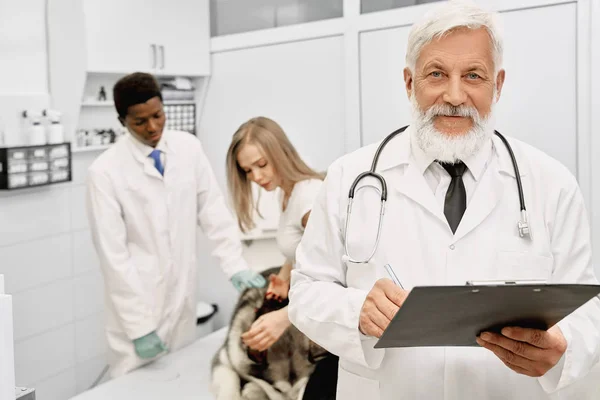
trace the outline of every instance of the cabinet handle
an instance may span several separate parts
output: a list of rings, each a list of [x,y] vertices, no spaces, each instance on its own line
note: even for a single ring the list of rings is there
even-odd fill
[[[159,47],[161,55],[161,66],[160,68],[164,70],[165,66],[165,50],[164,45],[160,45]]]
[[[157,65],[157,47],[155,44],[151,44],[152,54],[152,64],[151,69],[155,69]]]

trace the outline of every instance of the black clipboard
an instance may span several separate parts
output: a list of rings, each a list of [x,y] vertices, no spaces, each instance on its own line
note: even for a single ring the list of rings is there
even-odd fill
[[[505,326],[516,326],[546,330],[596,296],[600,293],[600,285],[566,284],[529,284],[499,285],[431,286],[414,287],[376,344],[375,348],[418,347],[431,346],[478,346],[475,339],[483,331],[499,332]]]

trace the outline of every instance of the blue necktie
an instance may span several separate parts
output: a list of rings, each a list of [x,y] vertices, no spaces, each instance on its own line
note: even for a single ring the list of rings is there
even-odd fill
[[[155,168],[156,168],[161,175],[164,175],[164,168],[160,158],[161,152],[161,151],[156,149],[151,152],[150,156],[154,161]]]

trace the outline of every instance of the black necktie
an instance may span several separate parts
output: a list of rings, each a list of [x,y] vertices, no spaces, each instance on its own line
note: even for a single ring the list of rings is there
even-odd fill
[[[452,178],[445,197],[444,212],[452,232],[455,233],[458,226],[466,209],[467,199],[466,192],[462,177],[467,167],[462,161],[454,164],[444,163],[439,163],[449,174]]]

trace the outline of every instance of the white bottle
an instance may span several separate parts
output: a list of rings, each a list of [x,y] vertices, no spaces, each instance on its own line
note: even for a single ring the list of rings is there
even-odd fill
[[[44,111],[45,115],[47,115],[49,120],[49,124],[47,126],[46,139],[48,144],[58,144],[64,142],[64,130],[63,126],[60,121],[60,113],[53,111],[48,112]]]
[[[42,145],[46,144],[46,136],[44,127],[41,124],[40,118],[36,116],[31,116],[31,125],[29,129],[29,145]]]

